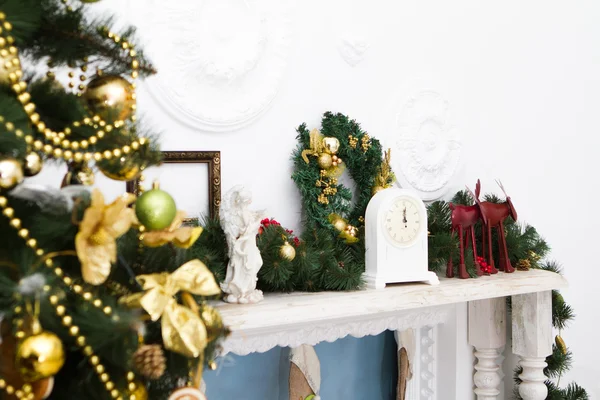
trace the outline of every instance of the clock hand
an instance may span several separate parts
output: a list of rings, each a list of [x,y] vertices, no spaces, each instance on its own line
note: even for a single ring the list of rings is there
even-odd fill
[[[407,223],[407,219],[406,215],[407,213],[406,206],[403,210],[403,223],[405,223],[405,228]]]

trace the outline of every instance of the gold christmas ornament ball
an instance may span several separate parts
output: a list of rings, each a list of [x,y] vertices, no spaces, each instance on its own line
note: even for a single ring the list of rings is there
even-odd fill
[[[21,342],[17,349],[15,360],[15,364],[23,379],[28,382],[32,382],[51,377],[58,373],[64,364],[65,360],[65,355],[62,342],[55,334],[48,332],[43,332],[36,335],[29,336]]]
[[[318,164],[320,168],[325,169],[330,169],[333,164],[333,160],[331,155],[327,153],[323,153],[319,155],[318,160]]]
[[[135,400],[148,400],[148,393],[145,386],[142,382],[138,381],[135,381],[135,389],[132,391],[130,391],[130,395],[129,399],[134,399],[134,398],[130,396],[135,396]]]
[[[335,229],[341,232],[345,230],[347,226],[346,220],[345,222],[344,219],[340,218],[336,218],[332,223]]]
[[[24,175],[28,177],[34,176],[38,174],[41,170],[43,166],[43,161],[40,155],[35,152],[31,152],[25,157],[25,161],[23,169]]]
[[[20,163],[16,159],[12,158],[7,158],[0,160],[0,189],[9,190],[21,183],[24,179],[23,169]]]
[[[5,380],[7,385],[11,385],[16,388],[21,388],[25,383],[22,376],[19,373],[14,362],[17,349],[17,340],[12,333],[12,327],[5,320],[0,326],[0,377]],[[32,400],[42,400],[48,398],[52,392],[54,384],[54,377],[44,379],[31,383],[31,394],[33,394]],[[14,395],[5,397],[12,400],[15,399]]]
[[[206,328],[207,332],[207,341],[211,342],[217,338],[223,329],[223,322],[221,316],[217,310],[213,307],[209,306],[204,306],[201,311],[200,316]]]
[[[288,261],[292,261],[295,257],[296,255],[296,251],[294,247],[287,241],[281,246],[280,251],[280,256],[284,259]]]
[[[176,215],[177,211],[174,199],[167,192],[160,190],[155,184],[154,188],[145,192],[136,200],[135,207],[136,215],[141,224],[147,229],[151,231],[162,230],[170,226]]]
[[[325,137],[322,142],[326,152],[330,154],[335,154],[339,151],[340,143],[338,139],[334,137]]]
[[[104,75],[93,78],[89,83],[82,97],[91,112],[98,115],[104,120],[108,122],[121,121],[128,119],[132,114],[135,103],[133,86],[125,79],[117,75]]]
[[[142,174],[142,168],[133,161],[131,157],[123,156],[123,157],[106,160],[96,163],[99,170],[107,177],[113,180],[122,181],[128,181],[136,179]]]

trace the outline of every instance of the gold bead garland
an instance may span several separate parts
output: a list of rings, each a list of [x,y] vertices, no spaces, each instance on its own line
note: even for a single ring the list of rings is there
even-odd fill
[[[36,396],[32,393],[32,389],[31,385],[27,384],[23,385],[23,388],[17,389],[13,386],[7,383],[5,379],[0,378],[0,389],[7,393],[6,394],[10,395],[14,395],[17,399],[21,399],[32,400]]]
[[[86,118],[81,122],[77,121],[72,124],[74,127],[81,126],[82,122],[86,125],[99,127],[96,134],[87,139],[79,141],[69,141],[63,139],[72,132],[68,127],[62,132],[55,132],[48,128],[40,119],[40,115],[35,112],[36,106],[31,101],[31,95],[27,91],[27,83],[21,80],[23,74],[18,61],[18,49],[12,45],[15,39],[10,36],[0,36],[0,55],[13,56],[10,62],[19,69],[9,75],[12,88],[27,114],[31,122],[35,127],[50,143],[45,143],[39,140],[35,140],[31,134],[24,135],[25,142],[37,150],[49,155],[69,161],[89,161],[93,159],[97,161],[117,157],[122,153],[126,154],[132,150],[136,150],[148,141],[143,137],[125,146],[101,153],[97,152],[79,152],[78,149],[85,149],[91,144],[97,143],[98,139],[102,139],[106,132],[110,132],[115,128],[123,126],[124,122],[118,121],[113,124],[108,124],[96,115],[91,118]],[[132,71],[131,76],[135,80],[138,76],[139,62],[136,51],[132,48],[130,43],[124,41],[123,44],[131,60]],[[4,30],[0,30],[1,34],[12,31],[12,25],[5,20],[6,16],[2,13],[0,22]],[[105,35],[117,43],[122,40],[116,35],[105,28]],[[5,122],[5,126],[8,131],[13,131],[15,126],[12,122]],[[23,132],[19,130],[15,132],[17,136],[23,137]],[[85,81],[86,77],[81,75],[80,80]],[[54,74],[51,71],[48,76],[53,78]],[[135,116],[131,116],[130,120],[135,121]],[[74,77],[74,73],[70,71],[70,77]],[[0,122],[4,122],[4,118],[0,117]],[[136,106],[131,106],[134,111]],[[4,48],[9,45],[8,50]],[[135,88],[135,83],[131,84]]]
[[[91,347],[87,343],[86,337],[81,334],[79,326],[75,325],[72,317],[67,313],[66,308],[61,302],[58,295],[53,294],[49,296],[49,302],[54,308],[56,315],[61,318],[62,325],[67,328],[69,336],[74,337],[77,346],[88,359],[98,377],[104,385],[106,391],[110,394],[113,399],[124,400],[120,394],[110,376],[106,371],[105,366],[100,362],[100,358],[96,355]],[[135,375],[132,371],[128,371],[126,376],[128,383],[128,390],[132,391],[136,390]],[[130,395],[128,400],[136,400],[136,395]],[[51,289],[48,286],[48,291]]]
[[[147,138],[140,138],[130,143],[118,148],[112,150],[107,150],[103,152],[83,152],[67,150],[62,149],[49,144],[45,144],[38,140],[34,140],[33,136],[25,134],[24,138],[26,143],[31,144],[35,150],[43,151],[45,154],[52,155],[56,158],[62,158],[66,161],[89,161],[93,159],[94,161],[108,160],[113,157],[119,157],[123,154],[129,154],[133,150],[137,150],[148,143]],[[80,142],[58,141],[57,145],[60,144],[64,148],[68,147],[67,143],[72,149],[87,148],[90,143],[95,145],[97,138],[93,136],[88,139]],[[9,131],[14,131],[14,124],[11,122],[5,122],[5,128]],[[0,123],[4,122],[4,117],[0,116]],[[16,136],[23,136],[22,131]]]
[[[63,269],[58,266],[55,266],[52,257],[62,255],[62,253],[46,254],[46,257],[44,264],[47,268],[53,269],[54,274],[63,281],[63,283],[71,289],[74,293],[78,295],[86,301],[90,302],[95,308],[102,309],[104,313],[108,316],[112,315],[112,308],[104,305],[101,299],[95,297],[90,291],[84,290],[82,286],[78,284],[74,284],[73,279],[65,275]],[[25,240],[27,246],[34,250],[36,255],[40,257],[45,255],[45,251],[38,247],[36,238],[31,238],[27,229],[22,228],[20,219],[14,216],[14,209],[9,207],[7,198],[0,195],[0,206],[3,215],[9,219],[9,224],[13,229],[17,230],[19,236]]]
[[[137,52],[129,42],[123,39],[119,36],[113,32],[109,31],[107,27],[103,27],[102,30],[103,35],[112,40],[116,44],[120,44],[123,50],[127,50],[128,55],[131,59],[131,66],[133,71],[131,73],[131,78],[135,80],[138,78],[139,74],[138,70],[140,65],[139,61],[137,57]],[[135,87],[135,83],[131,83]]]

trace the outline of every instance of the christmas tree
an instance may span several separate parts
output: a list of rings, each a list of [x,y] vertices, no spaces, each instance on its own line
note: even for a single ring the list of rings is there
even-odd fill
[[[133,28],[111,31],[111,16],[90,18],[87,4],[94,0],[0,0],[0,235],[0,399],[167,399],[176,390],[189,392],[200,383],[204,365],[213,366],[220,339],[228,333],[217,311],[206,302],[221,292],[209,269],[188,250],[202,233],[202,228],[182,226],[183,216],[170,195],[156,187],[143,193],[138,199],[127,193],[111,202],[106,201],[100,191],[89,189],[95,169],[112,179],[122,181],[140,179],[144,168],[161,163],[161,155],[153,139],[155,135],[136,120],[136,80],[156,72],[136,43]],[[68,167],[61,189],[29,183],[27,179],[52,163],[66,163]]]

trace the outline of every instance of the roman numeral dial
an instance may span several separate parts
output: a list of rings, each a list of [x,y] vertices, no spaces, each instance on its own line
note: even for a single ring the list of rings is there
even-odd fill
[[[412,198],[404,197],[398,197],[391,205],[385,213],[384,228],[387,232],[390,239],[394,241],[398,244],[406,245],[414,241],[421,229],[421,220],[422,218],[418,204]]]

